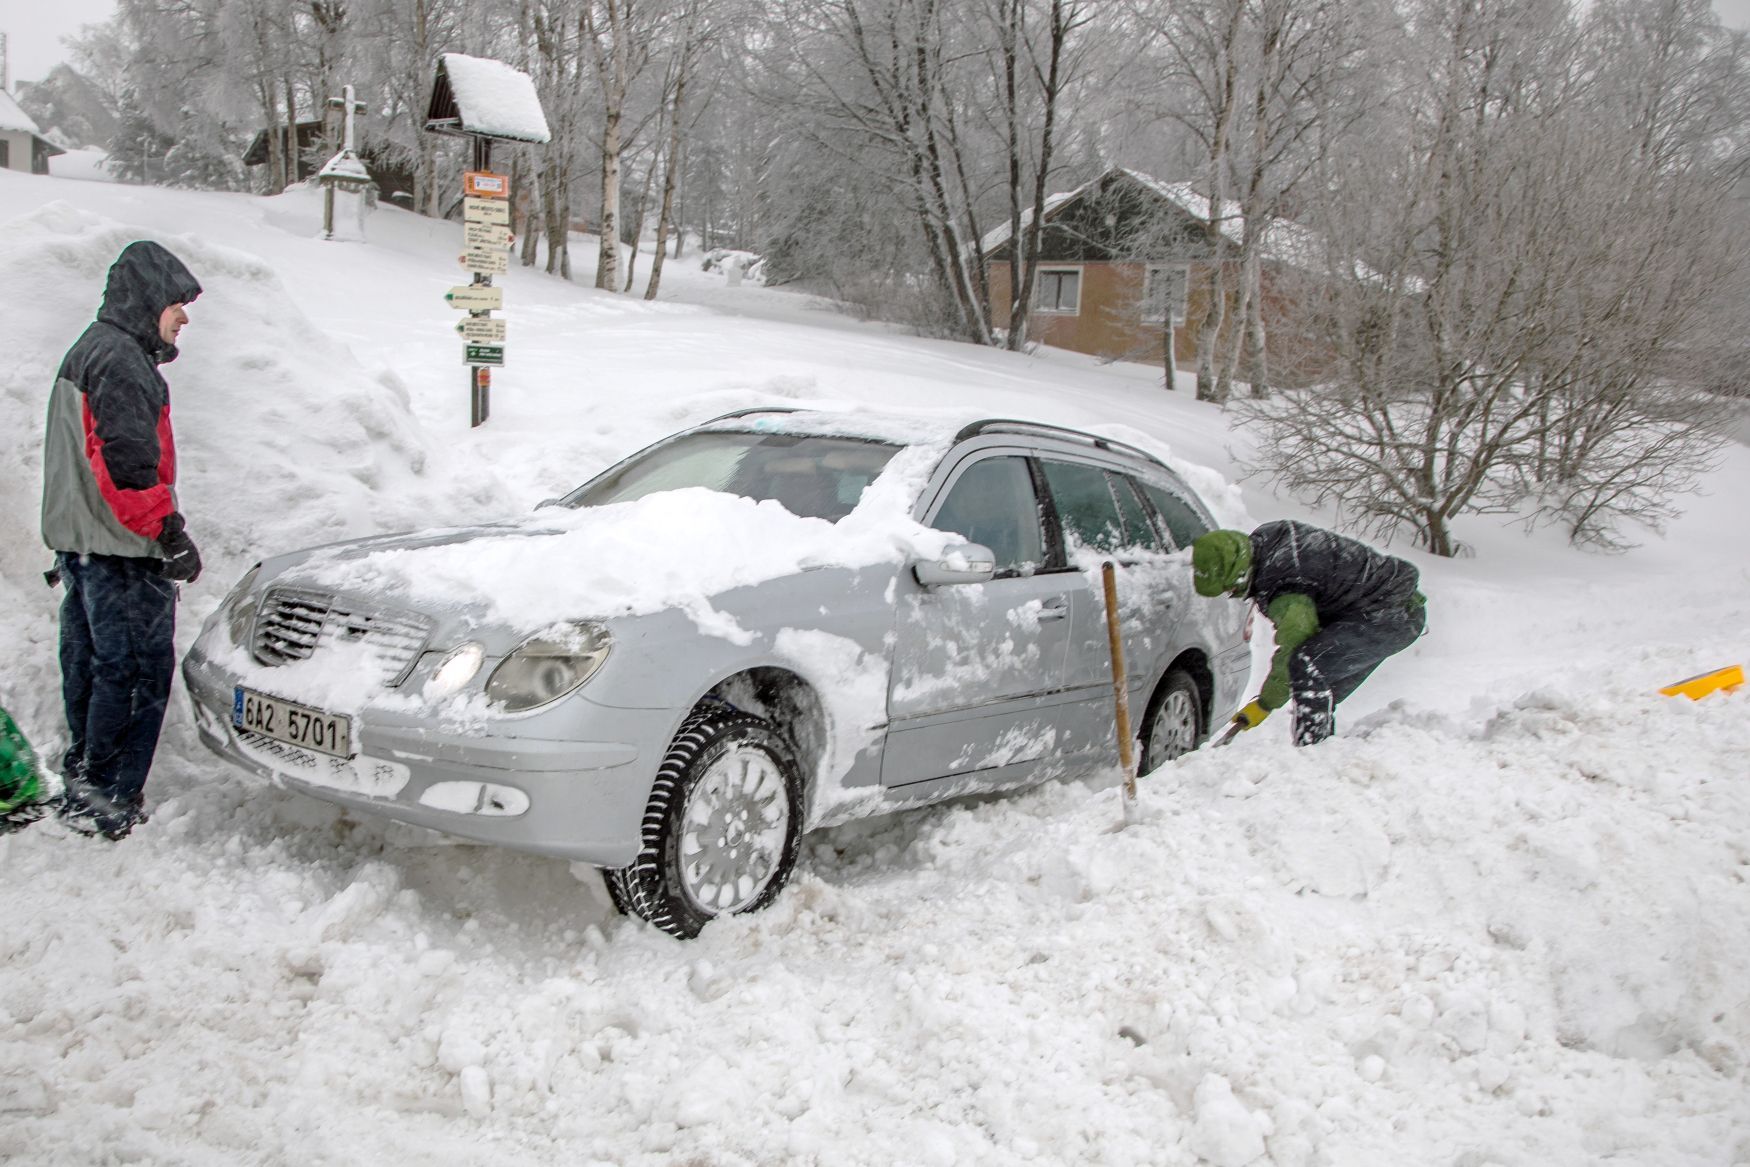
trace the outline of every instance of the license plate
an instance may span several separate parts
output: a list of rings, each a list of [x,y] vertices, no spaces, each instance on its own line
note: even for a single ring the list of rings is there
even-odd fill
[[[237,685],[234,690],[233,724],[236,728],[340,758],[352,756],[350,718],[262,694]]]

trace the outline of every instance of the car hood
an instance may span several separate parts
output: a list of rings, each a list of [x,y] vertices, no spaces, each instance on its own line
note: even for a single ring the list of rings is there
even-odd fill
[[[545,511],[520,522],[416,532],[328,545],[264,564],[264,573],[271,581],[382,599],[386,604],[435,613],[467,613],[470,621],[532,631],[570,620],[610,618],[680,608],[706,625],[712,596],[821,567],[858,568],[938,553],[957,538],[920,526],[902,509],[863,504],[838,523],[794,516],[775,503],[691,488],[652,495],[632,502],[568,511]]]

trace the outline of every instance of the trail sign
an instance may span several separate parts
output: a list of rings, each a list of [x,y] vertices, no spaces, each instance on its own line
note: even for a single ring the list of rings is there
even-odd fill
[[[509,225],[469,222],[464,225],[464,243],[466,248],[470,250],[497,249],[501,250],[509,246],[511,239]]]
[[[502,343],[506,338],[506,320],[482,316],[468,316],[458,323],[456,331],[471,343],[490,342]]]
[[[504,346],[500,344],[466,344],[464,363],[475,366],[501,367],[504,363]]]
[[[510,207],[508,201],[479,198],[464,198],[464,219],[467,224],[491,224],[508,226],[510,222]]]
[[[452,308],[476,311],[503,310],[503,288],[486,285],[462,285],[453,287],[445,294],[445,298]]]
[[[488,274],[505,273],[508,269],[508,255],[503,249],[483,250],[471,249],[459,257],[464,266],[475,273]]]
[[[482,170],[464,172],[464,197],[475,197],[488,199],[503,200],[508,198],[510,187],[509,175]]]

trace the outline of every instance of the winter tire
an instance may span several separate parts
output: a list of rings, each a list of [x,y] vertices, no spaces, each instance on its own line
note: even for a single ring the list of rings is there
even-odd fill
[[[736,710],[710,709],[695,714],[682,725],[660,767],[642,822],[642,849],[631,865],[604,873],[614,905],[682,939],[691,938],[717,916],[756,911],[770,904],[787,882],[799,854],[803,793],[799,767],[787,742],[767,721]]]
[[[1182,669],[1169,670],[1149,707],[1142,738],[1142,773],[1147,773],[1198,747],[1205,733],[1202,696],[1196,681]]]

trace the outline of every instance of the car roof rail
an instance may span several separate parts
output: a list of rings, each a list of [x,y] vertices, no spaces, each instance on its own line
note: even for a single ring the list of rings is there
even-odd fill
[[[1170,470],[1160,458],[1131,444],[1047,423],[997,418],[990,418],[971,423],[960,430],[954,439],[958,442],[977,435],[992,433],[1030,434],[1077,442],[1105,451],[1121,452],[1136,456]]]
[[[783,414],[805,412],[800,407],[786,406],[763,406],[745,408],[728,412],[697,424],[702,426],[739,418],[763,414]]]

